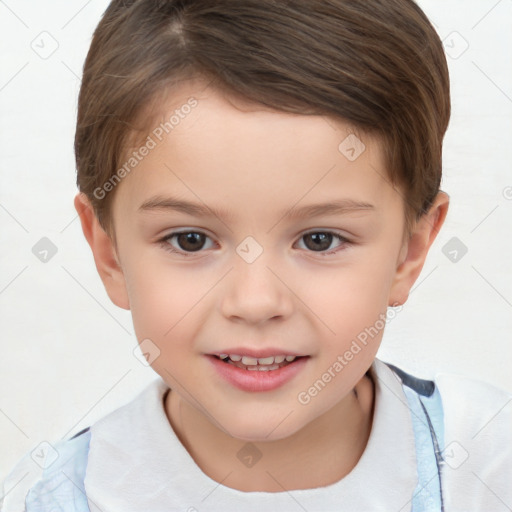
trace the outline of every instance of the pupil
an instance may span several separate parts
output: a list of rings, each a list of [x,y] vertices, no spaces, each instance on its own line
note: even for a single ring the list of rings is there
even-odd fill
[[[190,251],[196,251],[202,248],[202,246],[204,243],[204,235],[200,233],[184,233],[178,235],[178,239],[180,247],[185,250]]]
[[[323,250],[328,249],[332,242],[332,234],[326,233],[314,233],[312,234],[305,235],[305,239],[306,245],[309,249],[318,250]],[[314,244],[308,244],[308,240],[312,240]]]

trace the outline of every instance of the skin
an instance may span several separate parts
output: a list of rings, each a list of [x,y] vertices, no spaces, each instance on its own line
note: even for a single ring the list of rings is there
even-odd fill
[[[77,194],[75,203],[100,276],[113,303],[131,311],[137,340],[150,339],[161,352],[151,365],[171,388],[164,401],[166,415],[177,436],[205,474],[226,486],[240,490],[276,492],[329,485],[344,477],[354,468],[365,449],[371,431],[374,403],[374,383],[365,374],[375,358],[383,333],[382,329],[308,404],[298,403],[298,393],[308,390],[366,328],[373,326],[390,305],[403,304],[422,268],[429,249],[447,214],[448,196],[440,191],[429,211],[404,235],[404,195],[388,181],[379,140],[361,135],[366,148],[355,161],[349,161],[337,148],[351,131],[347,123],[319,116],[305,116],[273,111],[262,106],[248,104],[192,82],[182,86],[162,106],[162,121],[194,95],[199,104],[116,186],[112,209],[116,244],[101,227],[85,195]],[[282,387],[268,392],[245,392],[234,387],[221,378],[205,355],[235,346],[271,347],[310,356],[302,371]],[[229,217],[199,217],[168,209],[138,211],[141,204],[155,196],[171,196],[223,210]],[[374,207],[315,217],[289,218],[282,214],[300,206],[345,199],[369,203]],[[264,251],[250,264],[235,251],[248,235],[254,238]],[[195,244],[201,250],[193,252],[176,237],[161,241],[175,230],[207,234]],[[263,455],[253,467],[244,467],[236,453],[250,441]],[[318,251],[305,233],[334,231],[349,240],[342,243],[335,237]]]

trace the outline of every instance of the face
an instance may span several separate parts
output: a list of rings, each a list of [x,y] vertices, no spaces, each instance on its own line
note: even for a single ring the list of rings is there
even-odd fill
[[[379,142],[363,136],[358,143],[345,123],[318,116],[305,116],[278,112],[228,99],[211,89],[190,86],[175,93],[162,110],[162,120],[167,120],[178,109],[171,131],[153,130],[146,154],[116,187],[112,208],[119,263],[137,338],[153,367],[185,404],[198,410],[222,430],[239,439],[270,440],[288,437],[324,414],[350,394],[374,360],[382,335],[382,319],[393,300],[393,283],[403,248],[404,209],[401,197],[388,183]],[[278,370],[249,370],[218,359],[220,353],[254,357],[303,356],[288,364],[277,357]],[[191,96],[197,101],[190,108],[184,107]]]

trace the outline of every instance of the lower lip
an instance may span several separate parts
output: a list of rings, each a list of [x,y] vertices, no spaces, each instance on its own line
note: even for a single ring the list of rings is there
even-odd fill
[[[244,391],[257,392],[270,391],[276,389],[290,381],[296,375],[301,371],[309,357],[302,357],[295,360],[291,363],[275,370],[264,371],[256,370],[246,370],[225,362],[214,356],[208,354],[208,357],[220,375],[226,380],[234,386]]]

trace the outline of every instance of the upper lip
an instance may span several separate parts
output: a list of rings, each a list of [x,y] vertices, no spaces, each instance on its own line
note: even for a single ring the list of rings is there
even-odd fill
[[[221,354],[231,354],[243,356],[247,356],[255,358],[263,358],[267,357],[280,355],[301,357],[304,354],[299,354],[295,352],[284,349],[276,348],[254,349],[252,348],[237,347],[233,348],[229,348],[214,352],[209,354],[212,355],[218,356]]]

